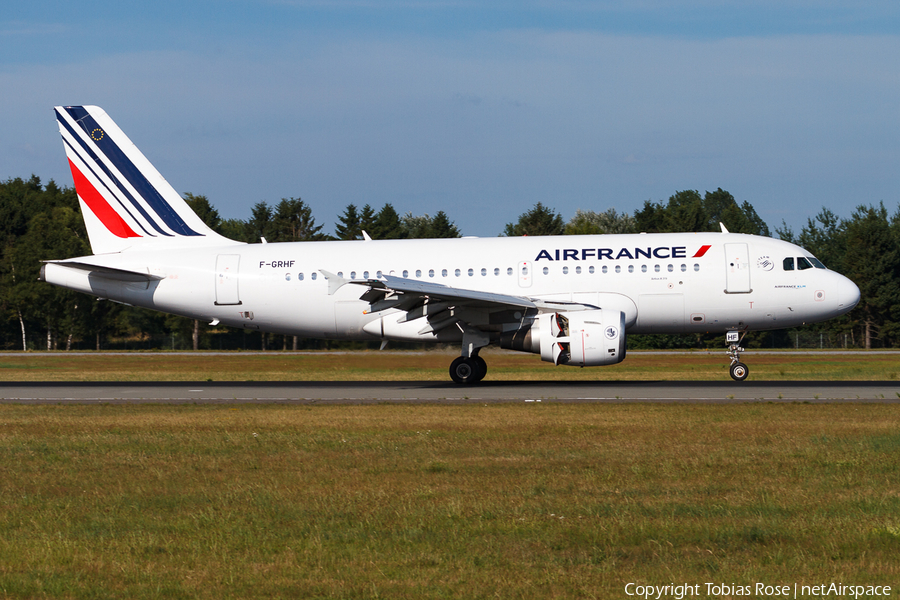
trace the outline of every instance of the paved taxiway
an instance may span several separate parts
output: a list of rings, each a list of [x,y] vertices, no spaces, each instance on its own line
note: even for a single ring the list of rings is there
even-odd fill
[[[476,386],[459,386],[446,382],[213,382],[17,383],[0,383],[0,402],[36,404],[133,403],[196,403],[201,404],[260,403],[316,404],[436,403],[449,404],[521,402],[600,403],[635,402],[685,403],[814,402],[854,401],[888,403],[900,403],[900,382],[844,382],[822,381],[785,382],[736,382],[726,381],[683,382],[568,382],[564,381],[504,382],[486,381]]]

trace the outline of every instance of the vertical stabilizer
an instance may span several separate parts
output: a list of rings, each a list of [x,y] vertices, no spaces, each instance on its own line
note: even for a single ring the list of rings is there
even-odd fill
[[[197,246],[217,246],[239,244],[214,232],[204,223],[104,111],[97,106],[68,106],[54,108],[93,252],[99,254],[118,252],[131,248]]]

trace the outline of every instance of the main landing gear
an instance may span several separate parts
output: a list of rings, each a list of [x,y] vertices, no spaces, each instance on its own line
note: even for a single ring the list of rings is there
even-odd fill
[[[467,358],[462,356],[456,358],[451,364],[449,371],[452,379],[455,383],[462,384],[470,384],[479,382],[484,378],[487,372],[487,366],[485,360],[476,354]]]
[[[458,384],[472,384],[480,382],[485,376],[487,372],[487,366],[485,360],[478,355],[480,349],[491,343],[489,335],[470,325],[463,323],[456,323],[463,333],[461,355],[452,362],[449,370],[452,380]]]
[[[749,376],[749,370],[748,366],[740,361],[740,352],[744,352],[744,348],[739,345],[743,338],[747,332],[746,328],[742,334],[737,331],[731,331],[727,332],[726,341],[730,343],[728,350],[726,352],[731,359],[730,372],[731,377],[736,381],[743,381]]]

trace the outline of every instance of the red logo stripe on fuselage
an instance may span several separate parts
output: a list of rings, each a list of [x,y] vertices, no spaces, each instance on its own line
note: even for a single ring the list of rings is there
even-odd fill
[[[697,252],[693,257],[694,258],[699,258],[704,256],[707,251],[711,248],[711,245],[703,245]]]
[[[110,205],[73,163],[69,160],[70,167],[78,196],[85,202],[93,213],[104,225],[110,232],[120,238],[137,237],[142,237],[133,231],[130,227]]]

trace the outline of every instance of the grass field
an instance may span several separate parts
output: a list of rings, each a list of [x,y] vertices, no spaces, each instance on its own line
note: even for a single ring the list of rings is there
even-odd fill
[[[900,406],[852,404],[656,405],[516,405],[478,406],[0,406],[0,598],[625,598],[625,584],[699,584],[705,598],[705,582],[731,585],[844,583],[896,585],[900,579]]]
[[[5,354],[0,357],[0,381],[145,381],[164,380],[187,381],[364,381],[449,380],[448,367],[459,351],[395,352],[370,351],[343,353],[257,353],[175,354],[169,353],[95,354],[39,353]],[[530,354],[489,350],[483,353],[489,368],[487,380],[728,380],[728,359],[723,351],[656,354],[632,352],[618,365],[590,368],[556,367]],[[900,380],[900,355],[868,353],[840,354],[755,354],[747,351],[742,359],[750,365],[751,380]]]

